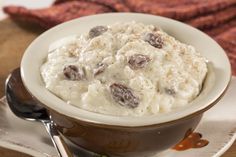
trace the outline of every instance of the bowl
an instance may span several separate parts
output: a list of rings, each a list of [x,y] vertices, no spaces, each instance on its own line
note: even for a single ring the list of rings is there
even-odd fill
[[[204,112],[210,108],[220,100],[228,87],[231,77],[231,70],[229,61],[223,49],[211,38],[202,32],[192,27],[177,21],[162,17],[151,15],[132,13],[109,13],[84,17],[61,24],[45,32],[32,42],[25,52],[21,64],[21,76],[26,87],[33,97],[43,104],[47,109],[61,134],[74,143],[79,146],[100,154],[106,154],[110,156],[139,157],[148,156],[160,152],[173,146],[184,138],[185,134],[189,129],[194,130],[197,126]],[[182,42],[193,45],[199,52],[209,60],[208,65],[209,70],[201,92],[197,98],[189,104],[184,107],[177,109],[165,114],[140,117],[121,117],[101,114],[87,111],[68,104],[47,90],[40,75],[40,67],[47,57],[49,45],[67,36],[84,33],[94,26],[99,25],[105,25],[112,24],[116,22],[125,22],[133,20],[143,23],[157,25],[161,27],[164,31],[173,36]]]

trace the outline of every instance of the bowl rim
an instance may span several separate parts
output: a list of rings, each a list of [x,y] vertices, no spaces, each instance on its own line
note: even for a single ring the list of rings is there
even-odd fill
[[[136,127],[156,125],[162,125],[172,123],[186,119],[204,112],[210,108],[220,100],[226,91],[230,83],[231,77],[231,73],[230,64],[226,54],[222,48],[212,39],[207,35],[200,31],[188,25],[175,20],[163,17],[153,15],[137,13],[107,13],[103,14],[99,14],[90,16],[83,17],[66,22],[56,26],[48,30],[35,39],[29,46],[26,50],[23,56],[21,63],[21,76],[24,84],[27,89],[32,95],[35,98],[40,102],[45,105],[45,107],[58,113],[77,120],[97,124],[117,126],[128,127]],[[68,104],[48,91],[38,79],[42,79],[35,76],[31,75],[34,69],[30,65],[31,60],[34,56],[33,54],[35,49],[40,42],[44,42],[44,40],[55,32],[60,31],[75,24],[80,25],[80,23],[84,23],[89,21],[89,20],[113,18],[115,19],[124,17],[124,16],[135,19],[138,18],[146,18],[153,19],[169,23],[170,24],[174,24],[187,30],[191,30],[204,38],[212,44],[221,54],[222,59],[226,62],[224,67],[226,72],[225,73],[226,75],[222,76],[224,81],[219,88],[217,93],[213,95],[212,99],[207,101],[208,103],[201,105],[188,107],[189,110],[185,109],[182,111],[170,114],[170,113],[163,115],[159,116],[143,117],[124,117],[108,115],[93,112],[84,110],[74,106]]]

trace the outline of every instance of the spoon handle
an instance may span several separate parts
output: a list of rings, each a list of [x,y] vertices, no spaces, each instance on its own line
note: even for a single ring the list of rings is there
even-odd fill
[[[51,121],[43,121],[43,123],[48,133],[49,134],[54,146],[56,149],[59,157],[73,157],[73,156],[69,150],[67,145],[60,135],[55,127]]]

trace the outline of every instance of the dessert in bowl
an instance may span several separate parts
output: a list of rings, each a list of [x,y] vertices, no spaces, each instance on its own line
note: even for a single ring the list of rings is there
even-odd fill
[[[171,147],[183,138],[187,130],[195,129],[200,120],[203,113],[217,102],[226,90],[231,77],[230,64],[223,50],[218,44],[205,34],[191,27],[176,21],[161,17],[149,15],[128,13],[117,13],[115,14],[104,14],[86,17],[67,22],[51,29],[40,36],[28,47],[23,57],[21,67],[21,73],[24,84],[31,94],[47,108],[61,133],[75,144],[98,153],[114,156],[144,156],[156,153]]]
[[[46,61],[41,68],[41,74],[46,86],[50,91],[70,104],[75,105],[83,109],[99,113],[120,116],[139,116],[156,114],[170,111],[174,108],[187,105],[200,93],[207,71],[207,65],[206,60],[194,47],[180,42],[164,32],[156,26],[152,25],[147,25],[133,21],[134,22],[118,23],[108,26],[96,26],[92,28],[86,33],[74,37],[67,37],[67,43],[54,43],[49,48],[49,53]],[[59,47],[53,45],[60,45]]]

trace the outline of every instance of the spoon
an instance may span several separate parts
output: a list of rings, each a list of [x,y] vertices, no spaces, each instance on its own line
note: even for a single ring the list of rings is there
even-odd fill
[[[20,68],[16,68],[8,77],[6,81],[5,88],[5,90],[6,98],[10,108],[15,115],[20,118],[31,121],[38,121],[43,123],[48,133],[49,134],[53,144],[57,151],[59,157],[73,157],[67,146],[64,141],[55,127],[55,126],[51,120],[45,108],[33,99],[32,97],[25,88],[21,79],[20,70]]]

